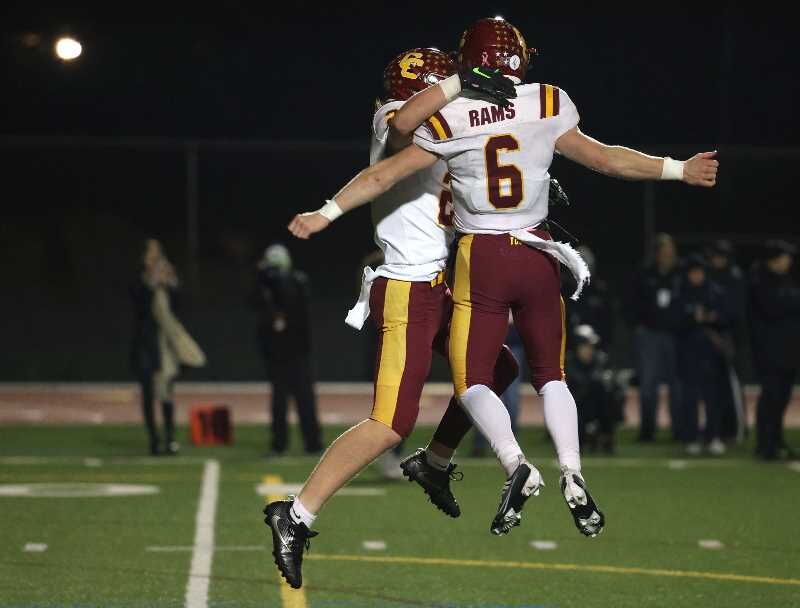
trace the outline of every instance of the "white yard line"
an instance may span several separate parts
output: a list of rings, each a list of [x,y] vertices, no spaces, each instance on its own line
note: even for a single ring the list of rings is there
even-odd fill
[[[387,547],[386,541],[381,540],[365,540],[362,542],[362,546],[365,550],[374,551],[385,551]]]
[[[44,543],[27,543],[23,548],[23,552],[32,552],[37,553],[44,552],[48,549],[48,545]]]
[[[189,576],[187,583],[185,599],[185,608],[208,608],[208,594],[214,549],[214,530],[216,510],[218,498],[220,466],[217,460],[207,460],[204,467],[201,488],[196,517],[196,526],[192,557]]]
[[[89,467],[106,464],[111,465],[140,466],[166,466],[189,465],[194,466],[205,463],[206,459],[181,456],[169,458],[150,457],[116,458],[105,460],[93,457],[48,457],[26,456],[16,456],[0,457],[0,465],[30,466],[49,465],[77,465]]]
[[[689,465],[688,461],[676,459],[668,461],[668,468],[674,470],[681,470],[686,469]]]
[[[553,541],[545,540],[534,540],[529,543],[532,548],[543,551],[554,550],[558,547],[557,542]]]
[[[265,547],[262,545],[236,545],[232,546],[214,546],[214,552],[240,552],[261,551],[265,551]],[[194,550],[194,546],[147,546],[144,551],[151,552],[190,552]]]

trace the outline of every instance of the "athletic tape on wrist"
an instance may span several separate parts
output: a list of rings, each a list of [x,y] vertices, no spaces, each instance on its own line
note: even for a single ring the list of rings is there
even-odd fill
[[[663,160],[663,164],[661,178],[663,180],[682,180],[684,171],[684,162],[675,160],[669,157],[665,157]]]
[[[461,91],[461,82],[458,74],[454,74],[438,83],[447,100],[449,101],[458,96]]]
[[[327,219],[332,222],[334,221],[343,214],[342,210],[336,202],[335,200],[331,199],[326,201],[326,202],[318,211],[318,213]]]

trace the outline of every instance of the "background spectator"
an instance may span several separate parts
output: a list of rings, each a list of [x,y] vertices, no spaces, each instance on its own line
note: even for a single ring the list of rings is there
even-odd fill
[[[574,291],[575,281],[569,273],[562,273],[562,292],[566,306],[568,333],[568,346],[572,343],[575,328],[581,325],[591,326],[599,339],[598,347],[608,352],[613,341],[614,331],[615,300],[606,280],[597,273],[596,255],[587,245],[583,244],[577,247],[589,267],[592,276],[590,282],[584,288],[580,298],[577,302],[568,298]]]
[[[676,367],[676,351],[675,336],[676,322],[675,299],[677,294],[679,279],[677,250],[672,237],[666,234],[659,234],[656,239],[654,263],[644,268],[635,282],[632,309],[634,316],[637,363],[637,377],[639,386],[641,419],[639,441],[650,442],[655,438],[659,386],[662,381],[669,386],[669,406],[673,439],[681,439],[680,387]]]
[[[794,458],[794,453],[785,441],[783,433],[783,419],[791,397],[792,389],[800,364],[800,288],[790,273],[797,250],[792,244],[782,241],[769,241],[762,260],[756,263],[752,269],[750,291],[750,313],[752,347],[756,369],[760,379],[761,391],[757,405],[757,455],[766,460],[775,460],[781,457]]]
[[[258,337],[261,350],[272,385],[272,437],[271,450],[274,455],[282,455],[288,447],[287,410],[289,397],[294,396],[306,453],[318,453],[322,448],[316,406],[311,360],[310,304],[309,282],[305,274],[292,268],[292,262],[288,249],[280,244],[273,244],[267,248],[257,266],[257,288],[253,299],[258,313]]]
[[[746,320],[747,312],[747,287],[744,274],[735,261],[733,246],[729,240],[720,239],[711,244],[707,251],[709,277],[723,289],[726,295],[726,308],[730,318],[730,335],[732,340],[733,354],[727,365],[728,382],[721,384],[719,399],[722,414],[721,423],[721,436],[723,440],[733,440],[742,441],[746,433],[746,418],[744,394],[740,379],[743,375],[744,367],[744,354],[747,338]]]
[[[174,406],[173,386],[182,364],[198,367],[205,364],[205,356],[174,315],[173,308],[179,282],[173,266],[167,259],[160,242],[154,239],[147,239],[144,244],[141,260],[141,270],[131,290],[134,309],[134,324],[131,351],[131,365],[140,383],[143,415],[152,455],[178,453],[179,446],[175,439]],[[154,399],[161,401],[165,440],[163,445],[155,420]]]
[[[578,409],[580,442],[589,451],[601,450],[609,454],[614,452],[616,426],[622,419],[622,410],[625,398],[625,387],[618,376],[607,366],[608,358],[605,352],[599,349],[600,337],[590,325],[583,324],[574,328],[573,349],[567,354],[566,367],[567,380],[575,398]]]
[[[720,398],[723,387],[729,382],[728,363],[732,357],[732,338],[730,332],[730,316],[727,312],[727,295],[719,285],[710,280],[707,273],[705,260],[697,253],[687,257],[677,300],[678,318],[678,370],[681,380],[684,419],[682,429],[687,454],[698,455],[702,451],[698,431],[699,400],[704,401],[705,417],[705,438],[709,452],[715,455],[721,455],[727,450],[721,439],[721,426],[722,414]]]

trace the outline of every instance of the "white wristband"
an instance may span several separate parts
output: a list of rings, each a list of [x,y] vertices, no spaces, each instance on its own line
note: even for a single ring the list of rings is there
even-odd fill
[[[331,222],[335,221],[339,217],[343,214],[342,210],[336,202],[335,200],[331,199],[330,200],[326,200],[326,202],[317,212]]]
[[[682,180],[684,171],[684,161],[678,161],[668,157],[664,157],[663,162],[661,178],[663,180]]]
[[[454,74],[438,83],[447,100],[450,101],[459,95],[461,91],[461,82],[458,74]]]

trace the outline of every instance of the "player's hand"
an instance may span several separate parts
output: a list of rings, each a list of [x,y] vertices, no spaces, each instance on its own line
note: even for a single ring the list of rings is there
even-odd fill
[[[518,97],[512,80],[503,75],[499,69],[492,69],[480,67],[464,68],[459,69],[459,75],[462,91],[469,90],[482,99],[506,107],[510,104],[509,99]]]
[[[696,154],[684,163],[683,181],[690,185],[708,187],[713,187],[716,183],[717,174],[719,163],[715,158],[717,151],[705,152]]]
[[[326,229],[332,222],[317,212],[306,212],[295,216],[288,226],[288,230],[296,237],[302,239],[308,239],[311,235]]]

